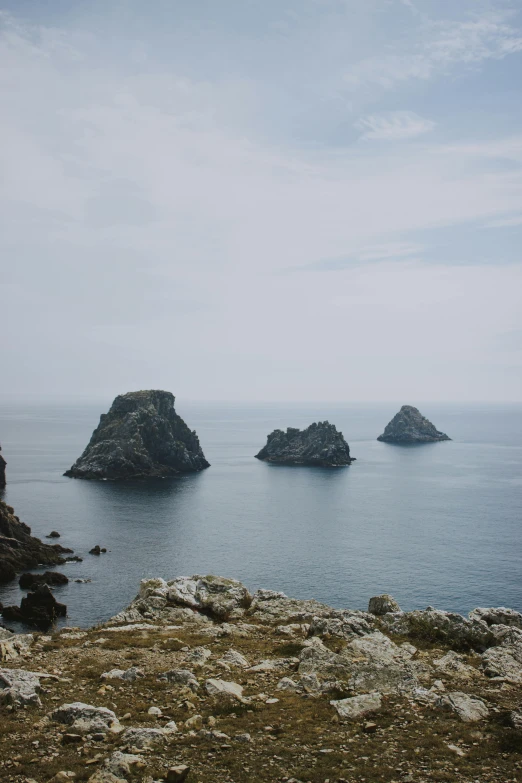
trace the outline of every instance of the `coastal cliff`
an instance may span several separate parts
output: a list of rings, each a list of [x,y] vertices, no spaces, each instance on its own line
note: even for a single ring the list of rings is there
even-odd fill
[[[39,565],[53,565],[65,562],[62,556],[63,553],[70,552],[59,545],[47,545],[31,535],[31,529],[16,516],[12,507],[0,500],[0,583],[8,582],[14,579],[16,572],[37,567]]]
[[[426,418],[422,415],[418,409],[412,406],[404,405],[387,425],[383,433],[376,439],[383,442],[401,444],[425,443],[451,440],[445,433],[438,431],[434,425]]]
[[[185,472],[199,471],[210,466],[205,458],[195,431],[191,431],[174,409],[175,398],[170,392],[155,390],[132,392],[116,397],[108,413],[100,416],[100,422],[83,454],[64,475],[69,477],[87,479],[124,479],[173,476]]]
[[[345,440],[342,433],[337,431],[336,426],[326,421],[311,424],[308,428],[301,430],[294,428],[287,428],[286,432],[278,429],[268,435],[266,444],[256,456],[257,459],[269,462],[291,465],[300,465],[330,467],[334,467],[350,465],[354,459],[350,455],[349,445]]]
[[[135,600],[111,620],[92,629],[64,628],[51,635],[14,635],[0,629],[0,778],[14,782],[65,783],[72,778],[91,783],[159,782],[172,783],[292,783],[371,780],[377,783],[470,783],[503,783],[520,780],[522,737],[522,614],[506,608],[476,609],[466,616],[434,609],[403,611],[390,595],[371,597],[368,611],[336,609],[312,599],[298,600],[265,588],[252,594],[244,584],[224,577],[195,575],[166,581],[160,578],[143,580]]]
[[[7,463],[6,462],[1,453],[0,454],[0,489],[2,489],[6,484],[6,477],[5,472]],[[2,450],[0,445],[0,452]]]

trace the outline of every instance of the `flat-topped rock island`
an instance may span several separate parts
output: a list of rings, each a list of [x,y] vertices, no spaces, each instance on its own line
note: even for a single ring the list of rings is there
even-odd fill
[[[210,466],[201,448],[196,432],[191,430],[173,408],[175,399],[171,392],[158,390],[128,392],[116,397],[108,413],[101,415],[100,422],[83,454],[64,475],[69,477],[85,479],[128,479],[175,476],[181,473],[199,471]]]

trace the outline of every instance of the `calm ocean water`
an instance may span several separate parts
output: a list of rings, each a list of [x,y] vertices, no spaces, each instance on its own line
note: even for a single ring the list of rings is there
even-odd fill
[[[67,624],[87,626],[106,619],[123,608],[135,596],[140,578],[211,573],[238,578],[252,588],[269,587],[299,598],[313,597],[338,607],[366,608],[370,595],[391,592],[405,610],[429,605],[465,613],[477,606],[506,605],[522,611],[522,406],[421,405],[421,411],[452,438],[451,442],[402,448],[375,441],[399,405],[266,404],[262,405],[178,402],[176,410],[198,434],[211,469],[176,479],[130,483],[88,482],[62,477],[86,445],[106,405],[0,405],[0,440],[8,466],[8,485],[3,497],[40,538],[56,528],[62,535],[60,542],[85,558],[82,564],[67,564],[59,569],[72,578],[92,579],[86,584],[69,583],[54,594],[69,606]],[[253,458],[274,427],[301,426],[326,418],[342,430],[357,461],[345,469],[269,466]],[[1,603],[19,602],[21,593],[15,584],[0,588]],[[110,551],[99,558],[87,553],[95,543]]]

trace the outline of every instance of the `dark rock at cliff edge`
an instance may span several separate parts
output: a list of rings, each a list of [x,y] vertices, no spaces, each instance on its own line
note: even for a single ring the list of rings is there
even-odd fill
[[[279,430],[275,430],[268,436],[266,446],[256,455],[257,459],[275,463],[329,467],[347,466],[355,459],[350,456],[350,449],[341,432],[337,432],[336,426],[326,421],[312,424],[303,431],[296,428],[287,428],[286,432]]]
[[[420,413],[418,409],[412,406],[404,405],[388,424],[385,429],[383,434],[378,437],[377,440],[390,443],[406,444],[421,443],[452,440],[446,434],[438,431],[434,425]]]
[[[7,465],[6,461],[0,453],[0,489],[6,485],[6,478],[5,473],[6,465]],[[1,445],[0,447],[0,451],[1,453]]]
[[[100,422],[83,454],[64,475],[70,477],[88,479],[127,479],[147,477],[164,477],[201,470],[209,466],[201,448],[196,432],[191,431],[174,409],[174,396],[168,391],[151,390],[132,392],[116,397],[108,413],[100,416]]]
[[[42,565],[52,565],[64,563],[64,559],[61,555],[71,551],[59,545],[47,545],[31,535],[31,530],[26,524],[22,523],[14,513],[14,509],[0,500],[0,584],[13,580],[17,572]]]

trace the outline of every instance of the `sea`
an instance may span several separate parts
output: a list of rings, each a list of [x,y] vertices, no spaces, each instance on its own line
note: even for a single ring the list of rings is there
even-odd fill
[[[216,574],[239,579],[253,591],[261,587],[282,591],[291,597],[317,599],[335,607],[366,609],[370,596],[389,592],[405,610],[432,606],[465,614],[477,606],[506,606],[522,611],[522,405],[423,404],[420,411],[453,439],[447,442],[406,447],[380,443],[376,439],[400,406],[395,403],[368,404],[176,402],[176,410],[197,433],[211,468],[171,479],[128,482],[88,481],[66,478],[62,475],[83,451],[101,415],[111,404],[107,402],[44,404],[0,403],[0,441],[7,466],[8,483],[2,497],[42,540],[52,529],[62,534],[59,543],[74,550],[84,561],[58,567],[71,581],[55,590],[56,598],[68,606],[68,615],[60,624],[87,627],[106,620],[124,608],[137,595],[140,579],[198,574]],[[356,462],[345,468],[292,467],[268,464],[254,458],[273,428],[301,427],[327,419],[344,433]],[[23,593],[15,582],[0,587],[0,603],[19,603]],[[99,557],[88,553],[96,544],[109,550]]]

